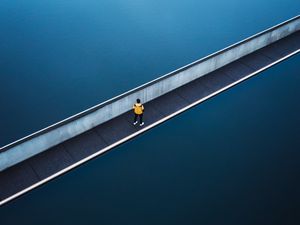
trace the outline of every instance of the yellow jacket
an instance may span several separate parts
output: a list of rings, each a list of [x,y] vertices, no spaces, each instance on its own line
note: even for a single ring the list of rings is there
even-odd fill
[[[144,108],[144,106],[143,105],[139,103],[135,103],[133,106],[134,113],[139,115],[142,114],[143,114]]]

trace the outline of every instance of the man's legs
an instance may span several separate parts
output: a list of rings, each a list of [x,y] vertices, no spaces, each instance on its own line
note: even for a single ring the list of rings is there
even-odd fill
[[[139,115],[140,125],[141,125],[145,124],[143,122],[143,114],[141,114]]]
[[[136,114],[134,114],[134,126],[137,122],[137,119],[138,115]]]

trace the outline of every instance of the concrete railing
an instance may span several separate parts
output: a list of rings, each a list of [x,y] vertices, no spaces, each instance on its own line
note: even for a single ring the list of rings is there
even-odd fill
[[[65,141],[93,128],[98,125],[116,117],[131,109],[133,103],[138,97],[144,102],[148,102],[181,86],[209,73],[259,49],[268,45],[295,32],[300,30],[300,16],[297,16],[276,26],[259,33],[244,40],[190,64],[134,89],[100,104],[80,113],[28,136],[10,144],[0,149],[0,171],[5,169],[31,157]]]

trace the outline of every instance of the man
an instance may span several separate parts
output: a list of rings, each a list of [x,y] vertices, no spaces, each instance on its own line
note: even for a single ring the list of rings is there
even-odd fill
[[[144,107],[141,103],[140,99],[137,99],[135,104],[133,105],[134,117],[134,121],[133,125],[135,125],[139,122],[137,120],[139,117],[139,120],[140,124],[138,125],[142,126],[144,125],[143,118]]]

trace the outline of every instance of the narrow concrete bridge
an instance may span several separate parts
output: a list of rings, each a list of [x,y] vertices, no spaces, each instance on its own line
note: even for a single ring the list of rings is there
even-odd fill
[[[300,16],[291,19],[199,60],[159,78],[127,92],[44,129],[1,148],[0,153],[0,206],[15,198],[67,172],[150,129],[204,101],[218,94],[300,52]],[[146,112],[144,116],[145,126],[141,127],[132,125],[132,115],[131,108],[137,97],[145,103]]]

